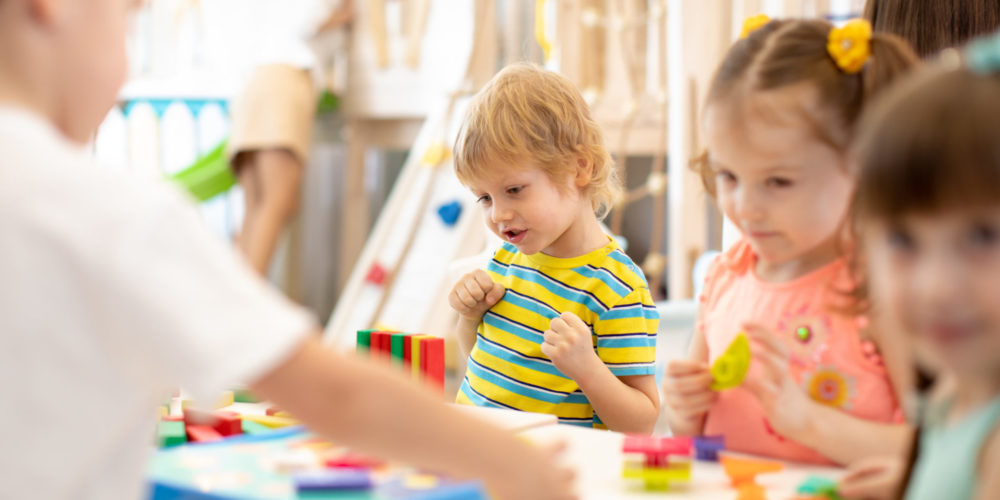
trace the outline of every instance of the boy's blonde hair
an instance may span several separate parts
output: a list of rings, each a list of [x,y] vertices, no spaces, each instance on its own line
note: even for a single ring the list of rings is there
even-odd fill
[[[455,143],[454,167],[458,179],[464,184],[481,177],[491,168],[496,168],[517,162],[530,161],[543,169],[553,181],[560,183],[576,174],[578,167],[577,156],[593,167],[591,180],[584,189],[598,218],[604,218],[621,196],[622,186],[615,166],[603,144],[602,132],[577,88],[565,77],[530,63],[516,63],[503,69],[473,98]]]

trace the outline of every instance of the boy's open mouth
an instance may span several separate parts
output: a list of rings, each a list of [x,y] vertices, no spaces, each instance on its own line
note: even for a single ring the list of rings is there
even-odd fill
[[[512,229],[503,231],[504,235],[508,241],[515,244],[523,240],[526,230],[514,230]]]

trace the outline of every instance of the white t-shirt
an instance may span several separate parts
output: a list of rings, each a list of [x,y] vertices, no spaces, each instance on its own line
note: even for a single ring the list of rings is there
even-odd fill
[[[252,382],[287,359],[315,325],[314,319],[259,280],[231,249],[205,229],[194,206],[183,194],[162,182],[95,168],[86,152],[63,139],[53,127],[32,113],[0,107],[0,395],[3,415],[0,419],[0,497],[16,499],[131,499],[143,496],[145,463],[155,438],[156,406],[166,401],[171,389],[180,386],[196,397],[209,398],[235,383]]]

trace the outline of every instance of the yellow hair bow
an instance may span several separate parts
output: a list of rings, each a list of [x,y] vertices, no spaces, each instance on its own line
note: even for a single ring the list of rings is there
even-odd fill
[[[850,21],[841,28],[834,28],[830,33],[828,39],[827,50],[839,68],[846,73],[853,74],[860,72],[871,56],[872,27],[868,21],[860,19]]]
[[[772,20],[765,14],[760,14],[749,17],[744,21],[740,37],[742,39],[747,37],[752,33],[768,24]]]

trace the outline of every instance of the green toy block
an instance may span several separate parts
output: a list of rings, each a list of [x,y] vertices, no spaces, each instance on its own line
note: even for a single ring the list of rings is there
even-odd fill
[[[391,361],[393,365],[403,365],[405,354],[405,343],[404,341],[407,334],[399,333],[393,333],[390,338]]]
[[[244,434],[252,435],[256,435],[275,431],[270,427],[264,425],[250,420],[244,419],[242,422],[242,429]]]
[[[171,176],[170,179],[178,184],[199,201],[205,201],[225,192],[235,185],[237,181],[230,166],[226,150],[227,143],[224,141],[204,156],[195,161],[192,165]]]
[[[809,476],[804,482],[799,485],[797,492],[800,495],[807,495],[822,498],[828,500],[844,500],[837,492],[837,482],[830,479],[818,476]]]
[[[371,343],[371,333],[375,330],[360,330],[357,332],[356,351],[359,353],[367,353],[370,351]]]
[[[239,389],[233,389],[233,398],[234,402],[249,403],[255,403],[260,402],[248,389],[243,388]]]
[[[170,447],[183,444],[187,442],[185,425],[183,421],[172,421],[164,420],[159,422],[158,427],[158,443],[160,447]]]

